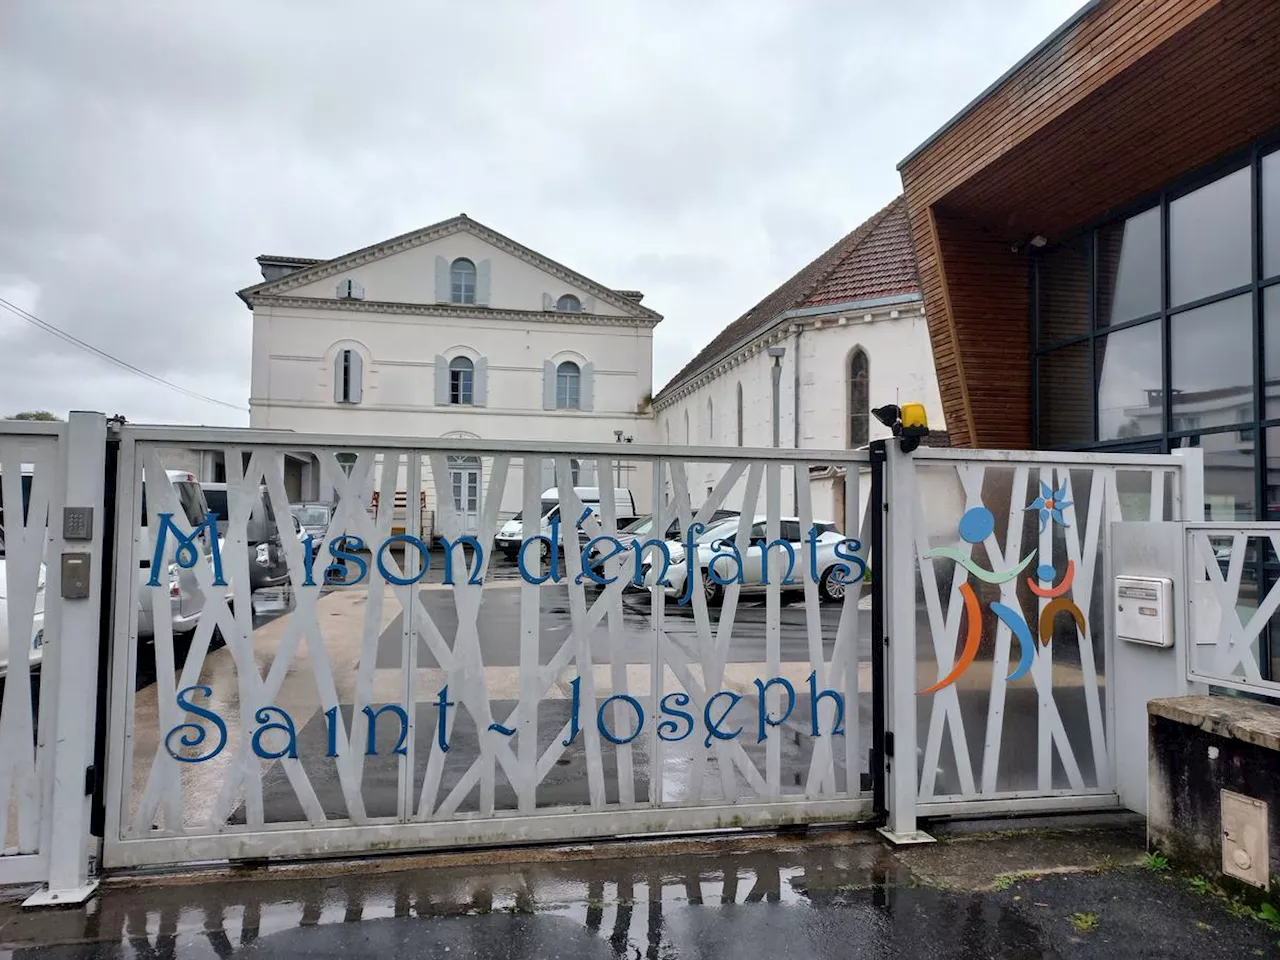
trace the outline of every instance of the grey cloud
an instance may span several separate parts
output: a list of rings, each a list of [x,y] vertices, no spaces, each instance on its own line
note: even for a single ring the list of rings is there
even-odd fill
[[[667,317],[655,339],[655,388],[715,332],[900,190],[893,164],[1079,5],[1075,0],[1011,7],[1005,0],[773,3],[762,0],[589,2],[393,3],[359,6],[337,0],[231,0],[209,5],[130,0],[105,5],[46,0],[7,6],[0,50],[0,293],[19,290],[41,317],[162,376],[238,404],[248,400],[250,316],[233,292],[257,278],[253,257],[262,252],[329,257],[463,211],[605,283],[644,288],[647,302]],[[0,321],[0,412],[31,407],[105,409],[138,420],[245,422],[231,411],[189,400],[105,365],[5,315]]]

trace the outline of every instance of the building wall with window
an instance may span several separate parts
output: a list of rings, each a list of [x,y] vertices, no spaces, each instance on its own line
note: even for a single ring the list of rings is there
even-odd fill
[[[1157,452],[1197,445],[1206,453],[1206,514],[1213,519],[1280,519],[1280,99],[1276,95],[1280,46],[1255,39],[1280,36],[1280,4],[1187,0],[1108,0],[1088,4],[900,164],[950,433],[957,445]]]
[[[617,431],[639,443],[654,440],[647,402],[652,390],[652,330],[661,317],[640,303],[641,294],[607,288],[463,216],[329,261],[260,257],[265,282],[240,292],[254,314],[251,425],[259,427],[363,436],[510,438],[615,443]],[[622,476],[641,506],[649,505],[650,471],[627,463]],[[507,516],[520,509],[521,479],[518,469],[508,480],[500,512]],[[583,464],[580,484],[594,485],[593,464]],[[481,499],[489,473],[480,471]],[[435,503],[436,491],[428,484],[428,502]]]
[[[899,198],[800,271],[724,331],[659,392],[654,404],[659,436],[667,443],[735,447],[773,446],[773,360],[768,348],[780,348],[779,447],[836,450],[858,449],[891,433],[870,414],[873,407],[900,402],[924,402],[932,429],[942,431],[944,427],[927,326],[916,280],[904,205]],[[843,475],[828,473],[809,484],[816,517],[844,524]],[[726,466],[712,462],[689,465],[690,493],[697,507],[725,473]],[[794,512],[794,483],[789,479],[782,484],[783,509]],[[745,486],[740,483],[730,494],[725,505],[738,509]]]

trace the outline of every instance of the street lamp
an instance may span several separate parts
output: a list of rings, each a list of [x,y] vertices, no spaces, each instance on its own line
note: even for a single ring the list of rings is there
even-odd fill
[[[767,354],[773,359],[772,376],[772,399],[773,447],[777,449],[780,445],[780,404],[781,360],[785,355],[786,347],[776,345],[768,347]]]

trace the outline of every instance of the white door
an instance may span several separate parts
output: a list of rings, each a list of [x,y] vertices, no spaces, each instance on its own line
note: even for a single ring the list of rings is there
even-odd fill
[[[480,508],[480,482],[481,470],[480,465],[473,457],[451,458],[450,476],[451,492],[453,503],[460,526],[459,535],[475,535],[478,531],[478,520]]]

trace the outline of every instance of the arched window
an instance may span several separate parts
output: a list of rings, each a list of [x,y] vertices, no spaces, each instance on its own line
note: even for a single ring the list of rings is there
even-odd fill
[[[450,271],[451,287],[451,302],[457,304],[474,304],[476,289],[476,266],[470,259],[460,258],[453,261]]]
[[[457,356],[449,362],[449,404],[466,405],[472,405],[474,401],[474,376],[475,370],[473,361],[466,356]]]
[[[741,448],[744,444],[744,415],[743,388],[740,381],[736,388],[736,444]]]
[[[685,443],[687,445],[691,444],[690,423],[689,413],[687,409],[684,412]]]
[[[564,294],[556,301],[556,310],[563,312],[581,312],[581,302],[577,296],[570,294]]]
[[[869,384],[869,360],[867,354],[860,348],[856,348],[850,356],[848,368],[848,390],[849,448],[858,448],[869,444],[870,415]]]
[[[335,357],[334,398],[337,403],[359,404],[362,398],[362,358],[359,352],[353,349],[346,348],[338,351]]]
[[[715,438],[715,428],[713,399],[708,397],[706,406],[707,418],[707,438],[709,442],[713,442]]]
[[[556,368],[556,409],[580,409],[581,372],[579,367],[574,361],[563,361]]]

